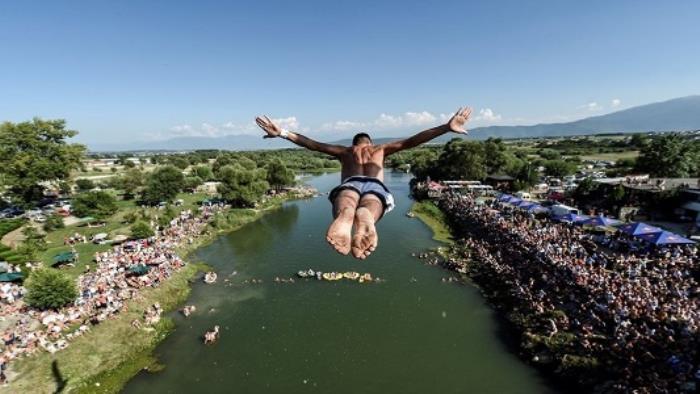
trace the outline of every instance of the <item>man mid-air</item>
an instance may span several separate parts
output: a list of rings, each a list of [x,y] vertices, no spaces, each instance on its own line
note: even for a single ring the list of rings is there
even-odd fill
[[[339,253],[346,255],[351,252],[355,258],[365,259],[377,248],[378,240],[375,224],[384,214],[392,210],[394,206],[393,196],[383,183],[384,175],[384,160],[391,154],[418,146],[444,134],[450,132],[466,134],[465,125],[471,114],[471,108],[460,108],[446,124],[423,131],[409,138],[375,146],[367,133],[360,133],[354,136],[351,146],[332,145],[318,142],[300,134],[283,129],[274,123],[266,116],[256,118],[256,122],[267,134],[264,138],[284,138],[302,147],[330,155],[341,161],[341,184],[331,191],[329,198],[333,205],[334,220],[328,229],[326,239]]]

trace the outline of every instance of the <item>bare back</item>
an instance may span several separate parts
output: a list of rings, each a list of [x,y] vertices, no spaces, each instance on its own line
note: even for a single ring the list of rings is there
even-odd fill
[[[358,175],[374,177],[383,181],[384,171],[384,161],[385,155],[383,146],[377,146],[369,144],[361,144],[347,147],[345,151],[338,157],[341,163],[342,169],[342,179]]]

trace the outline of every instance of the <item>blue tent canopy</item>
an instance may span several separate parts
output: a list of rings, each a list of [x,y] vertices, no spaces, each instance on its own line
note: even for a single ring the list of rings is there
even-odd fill
[[[631,222],[618,227],[620,231],[633,236],[641,235],[646,234],[658,233],[663,231],[662,229],[654,226],[649,225],[645,223],[639,222]]]
[[[530,201],[523,200],[523,201],[516,205],[520,208],[526,209],[533,205],[535,205],[535,203]]]
[[[614,226],[621,223],[621,221],[602,216],[597,216],[592,218],[591,218],[583,222],[584,225],[597,226]]]
[[[674,244],[691,244],[696,243],[689,239],[685,238],[673,233],[666,231],[661,231],[661,232],[638,235],[637,237],[651,243],[655,245]]]
[[[501,194],[498,199],[499,202],[505,202],[509,200],[512,196],[508,194]]]
[[[513,197],[507,201],[509,203],[513,205],[517,205],[524,200],[521,199],[516,197]]]
[[[584,222],[589,219],[589,217],[584,215],[580,215],[572,213],[568,213],[568,214],[557,216],[553,219],[560,221],[574,223],[580,223]]]
[[[527,208],[525,209],[529,212],[532,212],[536,210],[546,210],[546,208],[538,204],[533,204]]]

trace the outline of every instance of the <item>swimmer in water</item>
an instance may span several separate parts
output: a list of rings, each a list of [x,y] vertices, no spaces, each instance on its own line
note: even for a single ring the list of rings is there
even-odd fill
[[[256,124],[266,132],[265,138],[283,138],[309,150],[321,152],[337,158],[341,163],[341,184],[331,191],[329,199],[333,205],[333,214],[334,220],[327,231],[326,238],[329,244],[339,253],[345,255],[351,253],[355,258],[366,259],[378,246],[378,237],[375,225],[384,214],[394,209],[394,198],[383,182],[384,176],[384,160],[392,154],[418,146],[444,134],[451,132],[459,134],[466,134],[465,125],[471,114],[471,108],[459,108],[446,124],[423,131],[409,138],[378,145],[374,145],[370,136],[366,133],[358,133],[353,137],[352,146],[344,146],[321,143],[298,133],[283,129],[266,116],[256,117]]]

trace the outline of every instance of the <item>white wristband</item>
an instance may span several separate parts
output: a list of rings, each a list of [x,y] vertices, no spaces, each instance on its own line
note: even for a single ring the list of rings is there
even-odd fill
[[[284,129],[282,129],[280,133],[279,137],[286,139],[288,138],[290,132],[288,130]]]

